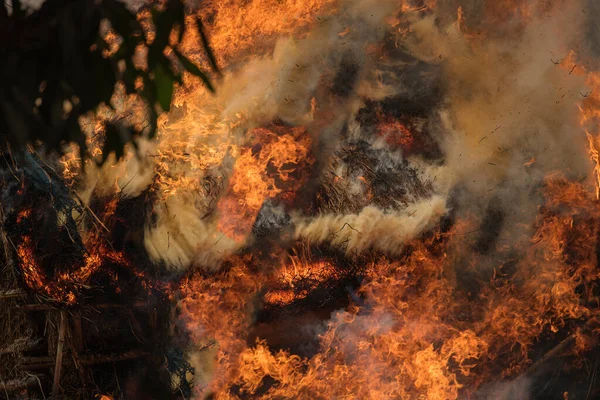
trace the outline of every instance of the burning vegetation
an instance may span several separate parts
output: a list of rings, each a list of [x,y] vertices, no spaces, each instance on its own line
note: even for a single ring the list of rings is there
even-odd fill
[[[352,0],[226,1],[191,3],[187,23],[202,19],[221,70],[213,95],[195,77],[185,75],[172,100],[171,112],[159,116],[156,139],[140,139],[119,159],[102,153],[107,118],[142,126],[146,116],[134,97],[117,92],[111,106],[81,120],[91,154],[105,164],[81,158],[75,146],[58,160],[32,145],[23,157],[4,150],[0,168],[1,277],[0,398],[127,399],[590,399],[599,397],[600,267],[600,128],[600,52],[594,32],[600,19],[598,5],[585,1]],[[207,63],[192,29],[180,41],[186,57],[200,64]]]

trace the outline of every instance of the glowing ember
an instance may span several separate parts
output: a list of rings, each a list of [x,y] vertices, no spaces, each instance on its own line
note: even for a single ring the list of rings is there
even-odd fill
[[[302,260],[297,257],[292,257],[289,264],[283,265],[276,274],[275,279],[267,293],[264,295],[264,299],[267,304],[281,306],[306,298],[320,285],[328,280],[334,280],[338,273],[335,267],[329,263],[324,261],[312,262]]]
[[[385,123],[381,123],[378,128],[378,133],[388,144],[394,148],[398,147],[402,149],[407,153],[411,152],[414,140],[410,131],[405,125],[398,121],[392,121]]]

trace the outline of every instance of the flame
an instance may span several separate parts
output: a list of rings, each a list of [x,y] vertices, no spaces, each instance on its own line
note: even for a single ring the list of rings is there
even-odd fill
[[[25,220],[31,217],[32,210],[30,209],[24,209],[20,211],[19,210],[16,221],[18,225],[19,224],[21,223]]]
[[[242,341],[249,327],[247,309],[253,297],[262,292],[263,282],[271,287],[264,294],[265,302],[272,306],[281,306],[303,298],[320,283],[337,273],[335,264],[321,261],[305,263],[296,257],[283,264],[273,277],[249,272],[249,260],[235,259],[232,270],[213,278],[199,277],[185,282],[183,305],[189,328],[203,339],[214,338],[218,344],[217,369],[209,386],[199,389],[216,392],[218,398],[226,398],[230,385],[241,387],[244,394],[255,395],[260,391],[265,398],[307,398],[355,396],[362,398],[424,397],[434,399],[458,398],[466,383],[475,388],[500,366],[503,376],[514,376],[530,365],[530,349],[543,332],[556,332],[570,321],[592,317],[593,310],[583,304],[593,299],[596,255],[593,246],[587,239],[596,233],[600,212],[583,186],[569,181],[557,174],[547,177],[544,193],[546,204],[534,224],[535,232],[531,239],[523,238],[518,248],[522,254],[515,274],[509,277],[501,264],[478,296],[468,299],[456,284],[452,271],[461,267],[461,255],[470,244],[463,234],[471,229],[468,223],[459,224],[449,233],[437,233],[427,240],[414,242],[410,256],[403,261],[381,260],[364,269],[367,278],[359,291],[365,302],[334,314],[319,338],[319,351],[311,357],[301,357],[284,350],[272,351],[264,339],[249,347]],[[485,262],[484,258],[476,258],[471,263]],[[575,224],[580,215],[586,219]],[[267,377],[275,383],[265,384]],[[566,207],[568,212],[555,212]]]
[[[98,271],[101,266],[108,260],[123,265],[127,264],[124,258],[120,253],[108,250],[104,245],[99,245],[97,242],[92,244],[91,251],[84,256],[84,260],[82,264],[74,268],[67,268],[65,272],[62,272],[51,278],[43,271],[36,258],[34,240],[29,236],[23,236],[20,244],[18,245],[17,252],[20,264],[24,267],[23,274],[26,285],[31,289],[46,295],[51,299],[69,304],[73,304],[78,300],[76,295],[77,287],[84,286],[88,283],[91,276]],[[64,269],[64,267],[58,266],[53,266],[59,271]],[[88,240],[92,242],[96,238]]]
[[[579,107],[580,115],[580,124],[586,135],[589,147],[588,150],[590,158],[593,164],[593,175],[596,194],[596,198],[600,200],[600,160],[598,151],[598,147],[600,138],[600,131],[597,127],[600,116],[600,72],[593,71],[589,71],[585,64],[585,60],[578,60],[578,56],[575,51],[570,51],[564,59],[560,60],[560,65],[568,75],[583,76],[589,91],[585,93],[581,92],[579,94],[582,100]]]
[[[307,245],[307,255],[297,255],[291,249],[269,248],[273,254],[264,254],[261,248],[226,256],[218,272],[192,268],[175,288],[159,287],[178,300],[180,327],[189,337],[194,357],[211,359],[195,387],[197,396],[281,398],[408,398],[449,399],[474,397],[486,383],[518,377],[532,365],[536,341],[561,331],[575,334],[576,353],[588,350],[598,334],[576,327],[577,321],[598,319],[596,300],[598,272],[595,244],[600,220],[600,133],[597,127],[600,111],[600,74],[586,70],[573,52],[560,63],[566,74],[584,77],[592,92],[581,94],[580,125],[588,140],[596,198],[587,186],[557,173],[546,174],[540,194],[543,200],[532,223],[524,216],[521,237],[499,237],[493,256],[476,252],[478,217],[461,215],[451,228],[439,226],[408,243],[392,257],[362,246],[362,254],[324,257],[321,248]],[[149,189],[158,194],[157,208],[170,206],[169,200],[181,198],[210,221],[201,226],[203,232],[214,225],[219,232],[244,246],[264,202],[268,200],[290,206],[307,180],[314,161],[314,137],[308,131],[319,129],[317,98],[311,96],[306,126],[288,127],[266,122],[237,104],[235,95],[211,96],[191,82],[177,93],[170,116],[161,116],[156,149],[150,155],[155,176]],[[323,0],[226,2],[211,2],[199,12],[207,24],[220,64],[233,69],[251,58],[259,59],[272,50],[276,38],[293,35],[298,38],[323,19],[336,12],[340,2]],[[302,301],[311,301],[311,294],[351,270],[360,277],[336,311],[310,325],[317,331],[314,349],[301,356],[286,348],[276,348],[263,338],[247,343],[257,313],[266,308],[287,310]],[[122,252],[114,251],[99,232],[91,231],[82,235],[87,252],[81,262],[50,277],[37,258],[34,236],[24,235],[16,249],[28,288],[71,305],[78,300],[76,287],[84,285],[109,262],[129,267],[136,276],[143,277]],[[456,10],[458,28],[474,47],[498,26],[514,35],[544,9],[543,2],[506,0],[486,3],[480,23],[474,25],[463,8]],[[377,144],[407,155],[419,149],[418,130],[399,118],[378,116],[374,132],[380,139]],[[434,12],[435,1],[398,1],[399,13]],[[80,161],[73,152],[62,159],[65,179],[74,186]],[[101,124],[91,118],[89,129],[96,142],[89,142],[96,156],[102,134]],[[107,223],[116,216],[117,197],[106,203],[101,219]],[[356,176],[361,194],[370,202],[374,196],[367,178]],[[356,32],[347,25],[334,27],[336,40],[349,38]],[[17,213],[17,224],[31,223],[32,211],[28,208]],[[197,54],[197,38],[186,36],[186,54]],[[544,160],[533,157],[518,166],[534,171]],[[320,111],[333,121],[336,109],[319,100]],[[122,185],[121,177],[107,185],[115,194]],[[399,26],[400,16],[387,19],[392,26]],[[187,247],[194,249],[198,243],[185,237]],[[357,242],[367,241],[350,227]],[[345,179],[335,175],[334,183]],[[487,23],[491,28],[479,31]]]
[[[392,148],[401,148],[406,153],[410,153],[411,150],[414,143],[414,139],[410,130],[402,122],[395,120],[385,122],[381,122],[378,126],[377,134],[383,138]]]
[[[302,183],[302,179],[289,180],[301,163],[311,162],[308,158],[311,141],[304,128],[289,128],[290,132],[279,136],[273,131],[258,127],[249,134],[255,138],[251,142],[251,146],[242,150],[236,162],[229,184],[228,190],[217,206],[220,213],[219,230],[231,237],[240,240],[248,235],[257,214],[266,199],[272,199],[281,194],[286,187],[289,192],[294,193]]]
[[[267,49],[274,43],[275,39],[284,35],[297,34],[308,29],[312,25],[317,23],[327,15],[335,11],[337,0],[253,0],[242,3],[235,0],[205,2],[200,14],[204,21],[212,21],[209,25],[207,30],[210,34],[210,40],[221,65],[230,63],[234,57],[237,62],[244,60],[250,49],[255,56],[257,49]],[[190,35],[187,49],[194,51],[197,47],[198,37]]]
[[[157,288],[160,284],[148,283],[146,276],[131,265],[123,253],[112,248],[106,238],[96,229],[85,233],[83,240],[85,251],[82,261],[75,261],[70,265],[50,265],[53,271],[52,275],[45,270],[41,263],[39,252],[36,248],[36,243],[34,237],[30,235],[23,235],[17,247],[17,256],[22,267],[24,282],[31,289],[40,294],[44,294],[50,300],[72,305],[80,300],[80,288],[89,286],[92,277],[108,264],[113,264],[129,268],[133,274],[139,278],[143,286],[150,290]],[[19,212],[17,216],[17,224],[28,225],[34,224],[31,209],[26,209]],[[114,214],[118,203],[116,198],[106,204],[102,217],[106,223]],[[110,275],[112,271],[103,271]],[[163,286],[158,290],[165,290]]]
[[[312,262],[308,260],[304,260],[297,256],[291,256],[288,264],[284,264],[276,273],[272,283],[269,284],[269,288],[264,297],[265,303],[272,306],[283,306],[299,300],[305,299],[316,289],[321,285],[329,280],[335,279],[339,274],[331,263],[324,260]]]
[[[598,156],[598,144],[600,133],[596,127],[600,116],[600,73],[592,72],[587,74],[586,82],[590,89],[590,92],[581,96],[584,97],[581,108],[581,124],[584,128],[589,142],[589,152],[591,160],[594,165],[594,173],[596,188],[596,197],[600,200],[600,160]]]
[[[517,32],[523,29],[531,20],[535,14],[547,10],[548,5],[541,1],[536,0],[532,1],[528,0],[501,0],[492,2],[484,2],[481,21],[473,21],[468,19],[463,8],[459,6],[457,10],[459,28],[466,33],[468,38],[473,39],[481,35],[494,34],[493,29],[498,28],[503,30],[507,28]],[[469,24],[475,22],[477,31],[473,31]]]

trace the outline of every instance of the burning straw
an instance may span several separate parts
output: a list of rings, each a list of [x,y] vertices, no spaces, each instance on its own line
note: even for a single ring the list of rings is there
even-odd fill
[[[598,288],[597,115],[597,54],[583,27],[596,22],[584,2],[512,1],[503,2],[367,0],[210,2],[199,7],[224,72],[214,97],[191,79],[175,95],[171,114],[161,116],[157,142],[139,142],[138,153],[79,174],[80,160],[72,152],[58,162],[33,155],[17,162],[5,153],[2,163],[2,244],[5,263],[0,294],[6,338],[0,344],[2,361],[0,388],[8,392],[88,398],[91,391],[116,398],[253,398],[544,398],[551,396],[596,396]],[[93,151],[100,152],[103,135],[97,120],[85,121]],[[116,113],[136,117],[134,102],[119,100]],[[192,59],[199,54],[187,37],[185,50]],[[560,359],[558,373],[548,367]]]

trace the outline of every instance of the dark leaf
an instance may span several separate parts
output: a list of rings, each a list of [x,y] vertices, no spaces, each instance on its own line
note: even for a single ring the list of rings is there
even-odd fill
[[[102,17],[101,13],[98,8],[88,2],[81,2],[86,6],[83,12],[85,19],[79,24],[83,31],[80,35],[80,40],[85,44],[93,43],[98,37],[99,30],[100,24]]]
[[[52,119],[52,106],[58,97],[59,86],[59,82],[55,81],[48,81],[48,82],[44,91],[42,94],[42,103],[39,109],[40,114],[46,123],[46,124],[50,124]]]
[[[109,104],[113,93],[116,80],[115,72],[110,60],[102,57],[98,52],[91,54],[89,77],[87,77],[87,81],[79,81],[75,88],[76,94],[80,98],[81,111],[85,113],[96,108],[101,103]]]
[[[148,107],[149,117],[148,115],[149,129],[148,135],[151,139],[155,135],[157,128],[157,120],[158,116],[155,109],[156,99],[156,88],[153,81],[151,81],[147,73],[142,74],[144,85],[144,87],[141,93],[142,97],[146,100]]]
[[[183,84],[181,73],[173,64],[168,57],[164,56],[163,55],[162,64],[163,66],[172,79],[174,81],[181,85]],[[173,56],[173,57],[176,61],[176,57]]]
[[[126,139],[122,133],[123,127],[119,127],[112,123],[108,123],[106,126],[106,132],[104,145],[102,151],[102,159],[101,163],[103,164],[107,159],[112,152],[114,152],[117,160],[118,160],[123,156],[124,152],[124,147],[126,143]]]
[[[21,2],[20,0],[12,0],[12,13],[13,17],[18,18],[23,18],[25,15],[25,11],[22,7]]]
[[[138,46],[146,43],[146,37],[135,13],[130,11],[123,0],[46,0],[38,11],[26,14],[21,0],[7,0],[0,7],[0,31],[5,32],[4,25],[21,18],[16,25],[37,26],[45,19],[49,21],[47,34],[39,37],[33,32],[31,36],[37,40],[29,40],[28,34],[18,40],[26,47],[8,46],[0,63],[5,81],[18,91],[0,89],[0,135],[22,150],[27,142],[39,139],[52,149],[59,149],[65,141],[78,143],[82,157],[89,157],[85,137],[78,122],[80,115],[95,110],[102,102],[109,106],[118,78],[123,82],[128,94],[135,93],[135,81],[141,77],[145,86],[139,93],[147,103],[148,126],[137,133],[113,123],[107,126],[103,161],[114,151],[118,158],[122,157],[125,144],[131,142],[132,136],[144,133],[151,137],[157,133],[158,105],[165,111],[170,110],[175,82],[181,83],[183,68],[201,79],[210,90],[214,90],[206,74],[183,55],[176,53],[165,57],[173,29],[177,26],[178,40],[181,41],[185,28],[185,8],[182,0],[167,0],[162,12],[153,6],[152,17],[156,29],[153,44],[148,46],[147,71],[138,70],[133,64],[133,57]],[[108,45],[99,35],[100,21],[107,18],[116,33],[122,37],[118,52],[109,58],[101,56]],[[212,68],[216,68],[216,62],[203,31],[202,42],[207,50]],[[73,102],[71,111],[63,110],[65,100]],[[118,71],[124,61],[126,69]]]
[[[204,31],[203,25],[200,17],[197,17],[196,22],[198,31],[201,38],[203,47],[205,50],[211,66],[216,73],[220,71],[217,63],[216,58],[212,50],[206,35]]]
[[[149,78],[148,74],[144,72],[142,75],[144,85],[143,89],[141,93],[142,95],[148,103],[153,105],[157,101],[156,98],[156,88],[153,81]]]
[[[142,29],[134,13],[129,10],[123,2],[115,0],[106,0],[102,3],[104,14],[110,18],[108,18],[114,30],[122,36],[124,40],[130,40],[133,36],[134,33],[142,33]],[[139,35],[134,37],[139,38]]]
[[[0,110],[3,116],[4,122],[8,127],[10,132],[13,133],[9,136],[9,140],[17,149],[21,149],[29,139],[29,128],[27,124],[15,107],[12,99],[4,97],[0,91]]]
[[[127,58],[125,61],[126,68],[122,76],[122,81],[125,87],[127,94],[135,93],[135,82],[138,75],[136,70],[131,59]]]
[[[169,111],[172,98],[174,81],[172,75],[169,70],[165,67],[163,63],[158,64],[154,73],[154,79],[156,90],[156,94],[158,102],[161,106],[164,111]]]
[[[6,20],[8,17],[8,15],[7,6],[5,2],[2,2],[1,6],[0,4],[0,21]]]
[[[169,17],[169,18],[173,20],[173,24],[178,26],[179,30],[178,35],[178,42],[181,43],[183,35],[185,28],[185,11],[183,3],[181,0],[170,0],[167,4],[165,12]]]
[[[171,32],[173,26],[174,20],[170,14],[153,9],[152,12],[154,26],[156,31],[154,40],[151,46],[155,48],[157,52],[158,51],[162,52],[169,43],[170,32]]]
[[[111,56],[116,60],[133,58],[137,45],[144,42],[143,30],[135,14],[128,9],[123,2],[115,0],[105,0],[102,4],[104,13],[108,18],[114,30],[121,36],[122,40],[116,53]]]
[[[97,62],[92,74],[97,90],[97,97],[94,101],[98,104],[102,102],[109,104],[111,98],[113,93],[116,80],[115,72],[109,59],[106,59],[99,55],[98,54]]]
[[[160,61],[162,56],[163,56],[163,52],[164,48],[160,48],[160,47],[156,45],[156,41],[149,46],[148,52],[147,59],[148,66],[150,70],[154,70]]]
[[[61,23],[59,32],[60,36],[62,51],[62,61],[63,65],[69,67],[71,63],[71,61],[77,58],[77,36],[76,31],[72,17],[66,17]]]
[[[155,135],[157,131],[157,122],[158,116],[155,109],[153,105],[153,103],[150,103],[148,108],[149,112],[149,114],[148,119],[150,127],[149,125],[148,138],[153,138]]]
[[[192,62],[186,57],[177,50],[173,49],[174,52],[178,57],[186,70],[192,74],[200,78],[208,89],[212,92],[215,91],[213,86],[210,80],[207,75],[203,72]]]

